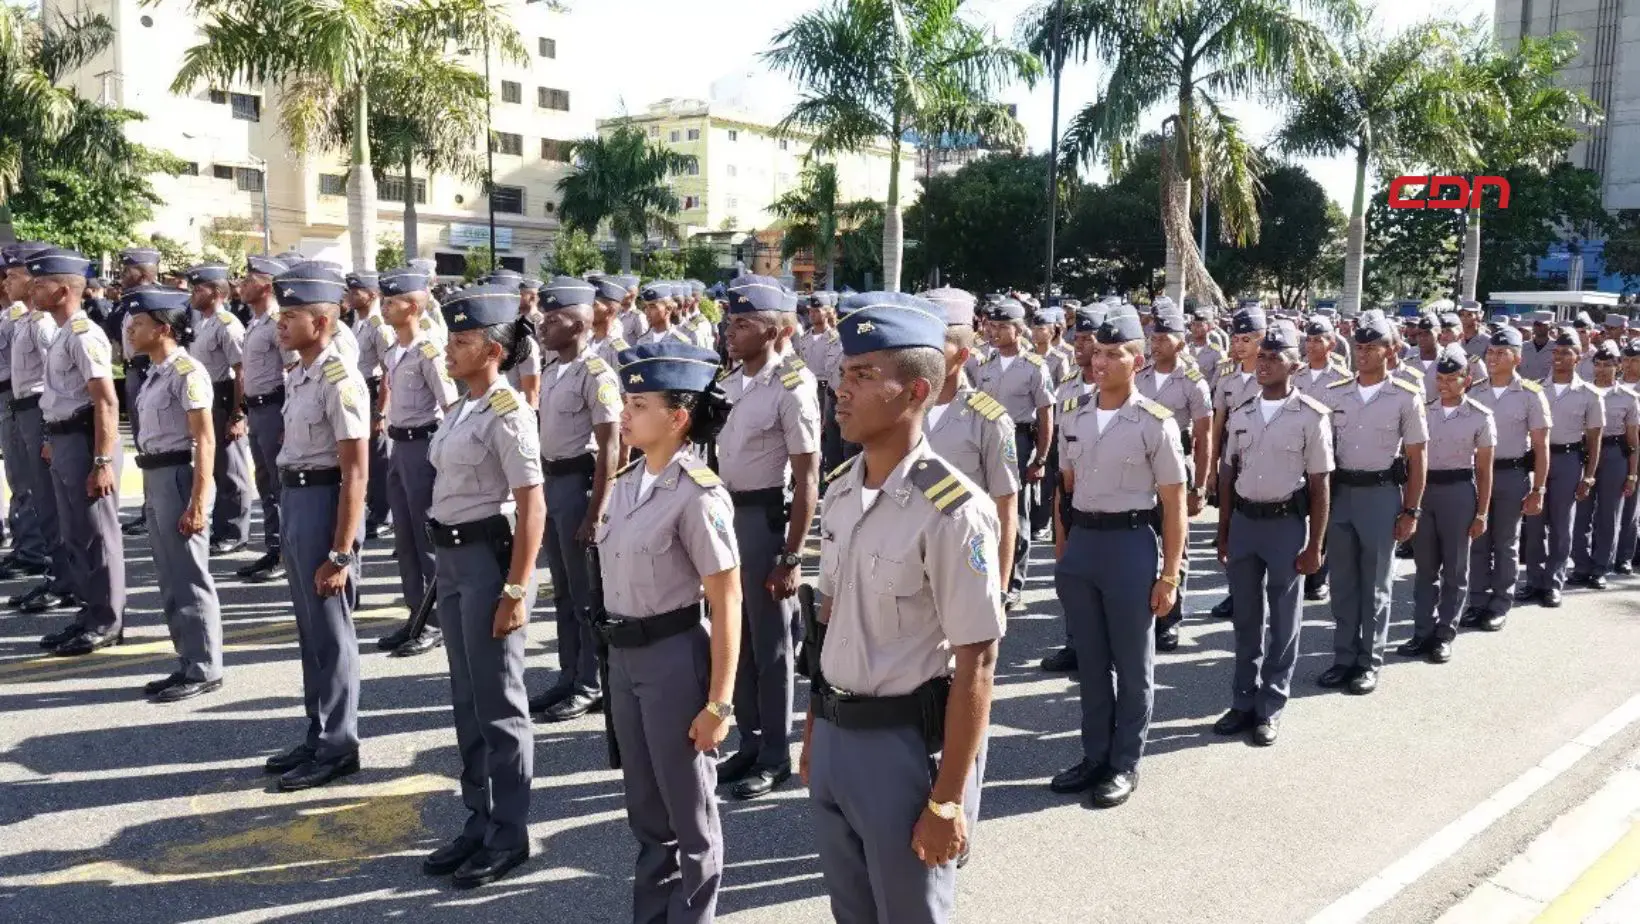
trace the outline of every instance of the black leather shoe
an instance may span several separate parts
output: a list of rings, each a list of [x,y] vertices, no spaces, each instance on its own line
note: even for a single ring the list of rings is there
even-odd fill
[[[582,692],[576,692],[543,711],[542,718],[550,722],[563,722],[579,718],[600,708],[602,704],[602,697]]]
[[[452,874],[483,848],[482,841],[464,836],[456,838],[448,844],[434,851],[425,857],[422,864],[422,873],[433,876],[439,876]]]
[[[411,623],[407,621],[398,628],[386,635],[377,639],[376,646],[380,651],[393,651],[403,644],[410,638]]]
[[[1304,600],[1308,602],[1327,602],[1330,598],[1330,591],[1328,585],[1324,584],[1314,589],[1306,589],[1304,592]]]
[[[1078,658],[1073,648],[1063,647],[1044,657],[1040,663],[1040,668],[1044,671],[1052,673],[1062,673],[1073,672],[1078,669]]]
[[[1353,695],[1366,695],[1372,693],[1378,686],[1378,671],[1370,668],[1362,668],[1357,670],[1349,682],[1348,692]]]
[[[1026,608],[1022,601],[1022,594],[1018,591],[1009,591],[1004,597],[1004,607],[1006,612],[1019,612],[1025,610]]]
[[[1434,642],[1425,655],[1429,663],[1440,664],[1448,663],[1452,657],[1452,641],[1443,639],[1439,639]]]
[[[1056,774],[1050,781],[1049,787],[1052,792],[1059,794],[1071,794],[1085,791],[1096,785],[1106,773],[1108,768],[1084,758],[1081,762]]]
[[[1592,590],[1603,590],[1607,589],[1608,585],[1607,579],[1602,575],[1596,574],[1590,574],[1584,582],[1584,586]]]
[[[529,711],[533,714],[543,713],[554,705],[570,696],[573,688],[569,686],[555,686],[529,699],[528,704]]]
[[[1252,744],[1259,747],[1268,747],[1275,743],[1279,735],[1279,719],[1267,718],[1259,720],[1253,728],[1250,738]]]
[[[221,677],[213,680],[188,680],[171,686],[158,693],[154,698],[155,703],[172,703],[179,702],[217,691],[224,685]]]
[[[311,759],[300,766],[286,772],[280,776],[276,787],[283,792],[298,791],[317,787],[359,771],[360,765],[357,752],[340,757],[323,760]]]
[[[83,629],[78,633],[62,642],[51,649],[51,654],[60,657],[73,657],[87,655],[104,648],[115,646],[123,643],[123,631],[108,632]]]
[[[24,593],[10,598],[9,602],[12,607],[27,613],[40,613],[52,610],[80,606],[80,601],[71,594],[60,594],[51,590],[48,583],[42,582]]]
[[[391,657],[411,657],[426,653],[444,645],[444,638],[441,630],[435,627],[424,627],[422,632],[410,638],[391,651]]]
[[[1401,644],[1396,650],[1397,655],[1408,657],[1419,657],[1428,653],[1435,641],[1431,636],[1416,636]]]
[[[1353,666],[1339,665],[1333,665],[1321,674],[1317,679],[1317,683],[1320,687],[1331,689],[1340,688],[1349,683],[1355,670]]]
[[[257,581],[266,581],[284,577],[285,572],[282,562],[282,556],[278,553],[269,551],[255,561],[236,570],[235,575],[242,579]]]
[[[1124,804],[1137,788],[1138,778],[1137,771],[1111,773],[1105,777],[1094,787],[1090,797],[1090,804],[1096,808],[1113,808]]]
[[[367,540],[378,540],[391,538],[394,533],[392,525],[388,523],[383,523],[372,526],[367,526],[366,533]]]
[[[1540,605],[1547,608],[1559,608],[1563,602],[1563,597],[1561,591],[1550,588],[1541,592],[1539,599]]]
[[[754,749],[738,751],[728,758],[718,763],[717,770],[718,780],[720,784],[736,783],[746,777],[757,765],[757,756]]]
[[[1515,591],[1515,601],[1519,604],[1529,604],[1537,602],[1541,592],[1538,588],[1527,586],[1522,586]]]
[[[1590,574],[1582,572],[1574,572],[1568,575],[1566,582],[1567,586],[1586,586],[1591,576]]]
[[[1626,576],[1634,573],[1634,569],[1632,564],[1627,562],[1619,562],[1612,567],[1615,574]]]
[[[1487,615],[1487,611],[1483,608],[1479,607],[1468,607],[1460,617],[1457,624],[1461,628],[1474,628],[1479,626]]]
[[[216,556],[231,555],[245,548],[248,542],[243,541],[236,541],[219,540],[211,543],[209,547],[209,555]]]
[[[143,691],[146,696],[153,696],[170,687],[186,681],[185,675],[180,671],[150,682],[144,685]]]
[[[267,758],[264,766],[265,772],[280,774],[290,771],[311,761],[315,752],[313,748],[304,743],[296,746],[280,754]]]
[[[1222,736],[1231,736],[1239,734],[1252,727],[1257,722],[1253,711],[1231,708],[1215,722],[1212,729],[1214,734]]]
[[[776,767],[758,767],[731,788],[731,794],[738,800],[749,800],[768,794],[791,777],[792,771],[791,764],[787,763]]]
[[[1493,632],[1499,631],[1506,626],[1508,618],[1507,614],[1502,614],[1486,613],[1478,626],[1484,631]]]
[[[1233,617],[1233,600],[1229,597],[1227,597],[1212,608],[1211,615],[1215,618],[1228,619]]]
[[[1180,634],[1177,625],[1166,629],[1160,630],[1156,633],[1156,650],[1160,652],[1171,652],[1178,649],[1180,642]]]
[[[128,536],[142,536],[147,534],[147,526],[145,518],[139,517],[122,524],[121,529],[122,534]]]
[[[529,858],[529,849],[524,847],[513,850],[498,850],[491,848],[483,848],[472,856],[457,869],[452,878],[452,886],[464,889],[478,887],[498,880]]]
[[[15,553],[7,555],[4,560],[5,568],[15,575],[39,576],[45,573],[47,569],[45,564],[41,563],[26,561],[18,558]]]
[[[58,631],[50,633],[42,637],[39,642],[40,647],[49,651],[77,636],[83,631],[83,627],[77,622],[73,622]]]

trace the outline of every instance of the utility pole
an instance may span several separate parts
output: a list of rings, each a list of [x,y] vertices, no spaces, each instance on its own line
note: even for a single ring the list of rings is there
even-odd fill
[[[486,23],[483,36],[483,44],[486,90],[486,188],[488,219],[488,234],[490,257],[490,272],[494,273],[498,264],[498,257],[496,249],[496,232],[494,194],[494,153],[495,141],[492,121],[493,105],[493,93],[490,62],[491,50],[489,30]],[[415,195],[413,189],[409,195]]]
[[[1056,193],[1059,122],[1059,110],[1063,57],[1061,42],[1064,8],[1064,0],[1056,0],[1054,25],[1051,46],[1049,50],[1053,72],[1053,85],[1050,150],[1046,186],[1048,209],[1047,234],[1047,247],[1043,295],[1044,299],[1052,294],[1055,272],[1055,261],[1057,197]]]

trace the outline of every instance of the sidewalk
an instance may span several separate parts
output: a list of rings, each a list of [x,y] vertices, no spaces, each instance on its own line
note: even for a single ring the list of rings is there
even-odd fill
[[[1630,755],[1599,791],[1578,807],[1559,818],[1526,849],[1439,919],[1436,924],[1575,924],[1630,924],[1640,920],[1640,751]]]

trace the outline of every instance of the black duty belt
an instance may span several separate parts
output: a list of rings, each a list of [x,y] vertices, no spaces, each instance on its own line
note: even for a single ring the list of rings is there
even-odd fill
[[[44,421],[43,426],[46,434],[59,435],[80,433],[90,436],[94,431],[93,415],[90,407],[80,409],[66,419],[58,421]],[[37,402],[39,396],[33,396]]]
[[[1503,470],[1531,470],[1533,463],[1533,456],[1529,451],[1526,455],[1510,458],[1494,458],[1493,467],[1494,471]]]
[[[1627,451],[1628,447],[1626,435],[1618,435],[1614,436],[1603,436],[1601,441],[1603,446],[1614,447]]]
[[[129,371],[146,372],[150,367],[152,362],[151,358],[145,355],[139,355],[127,359],[124,364]]]
[[[1015,423],[1016,435],[1020,433],[1025,433],[1029,435],[1034,442],[1038,430],[1038,426],[1034,421],[1029,423]]]
[[[1393,471],[1392,467],[1381,470],[1371,471],[1339,469],[1333,473],[1333,484],[1354,487],[1368,487],[1390,485],[1394,484]]]
[[[1473,481],[1474,473],[1472,469],[1430,469],[1427,474],[1427,482],[1431,484],[1452,484],[1469,482]]]
[[[1306,517],[1308,513],[1308,494],[1305,489],[1301,489],[1292,496],[1282,500],[1262,502],[1237,498],[1234,505],[1234,511],[1252,519],[1262,520],[1294,517]]]
[[[281,485],[285,487],[311,487],[340,485],[342,480],[341,468],[302,469],[282,468],[280,472]]]
[[[510,541],[513,537],[513,527],[508,518],[500,514],[480,520],[458,524],[443,524],[430,518],[425,526],[436,548],[449,548],[501,541]]]
[[[407,427],[390,426],[386,427],[389,438],[396,442],[424,441],[430,439],[439,427],[438,421],[423,425]]]
[[[8,378],[6,379],[0,379],[0,393],[10,392],[12,389],[12,381]]]
[[[704,610],[699,602],[681,608],[645,618],[627,618],[616,616],[606,616],[593,624],[593,628],[603,644],[615,648],[639,648],[685,632],[700,625]]]
[[[1575,453],[1582,453],[1585,449],[1585,444],[1581,441],[1568,443],[1554,443],[1550,444],[1550,451],[1552,455],[1557,455]]]
[[[578,456],[563,459],[543,461],[543,470],[545,475],[550,476],[577,475],[593,475],[596,470],[596,455],[592,453],[585,453]]]
[[[262,395],[245,395],[244,400],[246,408],[256,408],[272,404],[283,406],[285,395],[284,387],[281,387]]]
[[[733,491],[729,493],[735,508],[755,508],[784,507],[786,501],[784,488],[779,487],[744,491]]]
[[[364,380],[368,388],[373,391],[377,389],[382,381],[382,377],[378,375],[379,376],[368,377]]]
[[[9,408],[13,411],[27,410],[37,408],[40,403],[41,397],[40,393],[19,398],[16,398],[9,401]]]
[[[156,469],[181,466],[191,464],[193,459],[193,450],[178,450],[169,452],[149,453],[139,453],[136,457],[137,467],[142,470]]]
[[[943,719],[952,683],[950,677],[941,677],[926,682],[909,694],[883,697],[861,696],[838,690],[823,682],[816,683],[811,690],[810,702],[813,715],[843,729],[868,730],[902,727],[916,728],[926,734],[933,729],[943,730]]]
[[[1090,512],[1079,510],[1072,510],[1072,522],[1074,526],[1096,530],[1120,530],[1147,527],[1156,528],[1157,522],[1154,509],[1146,509],[1116,512]]]

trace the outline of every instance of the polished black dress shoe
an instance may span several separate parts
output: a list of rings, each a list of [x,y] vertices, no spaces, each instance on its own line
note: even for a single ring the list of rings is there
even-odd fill
[[[245,548],[248,543],[242,540],[238,541],[218,540],[211,543],[209,547],[209,554],[213,556],[220,556],[233,554]]]
[[[40,647],[49,651],[82,633],[83,627],[77,622],[73,622],[61,629],[43,636],[39,642]]]
[[[482,841],[462,835],[431,853],[423,859],[422,870],[426,875],[439,876],[452,874],[469,859],[483,849]]]
[[[1156,632],[1156,650],[1160,652],[1171,652],[1178,649],[1180,642],[1180,632],[1176,625]]]
[[[1431,646],[1426,654],[1426,658],[1430,663],[1439,664],[1448,663],[1452,657],[1452,641],[1444,639],[1438,639]]]
[[[1433,637],[1425,636],[1415,636],[1397,647],[1396,652],[1399,656],[1410,657],[1419,657],[1428,653],[1435,641]]]
[[[51,654],[58,657],[72,657],[88,655],[96,651],[123,643],[123,630],[99,631],[83,628],[79,633],[61,642],[51,649]]]
[[[359,772],[360,765],[357,753],[323,760],[311,759],[300,766],[286,772],[279,777],[277,788],[283,792],[291,792],[313,788],[324,785],[335,780]]]
[[[441,630],[435,627],[424,627],[420,633],[408,639],[390,652],[392,657],[411,657],[426,653],[444,645],[444,638]]]
[[[1488,612],[1483,617],[1478,627],[1484,631],[1493,632],[1499,631],[1507,625],[1508,615]]]
[[[1515,591],[1515,601],[1519,604],[1530,604],[1538,601],[1539,597],[1542,592],[1538,588],[1527,586],[1522,586]]]
[[[1306,602],[1327,602],[1330,598],[1330,591],[1328,585],[1324,584],[1314,589],[1305,589],[1303,597]]]
[[[1222,736],[1232,736],[1242,733],[1256,724],[1256,717],[1252,711],[1232,708],[1228,711],[1215,722],[1212,729],[1214,734]]]
[[[1584,582],[1584,586],[1592,590],[1602,590],[1607,589],[1608,585],[1607,579],[1603,575],[1595,574],[1590,574]]]
[[[528,706],[530,713],[535,714],[543,713],[554,705],[570,696],[573,688],[567,685],[560,685],[551,688],[529,699]]]
[[[1340,665],[1333,665],[1321,674],[1317,679],[1317,684],[1322,687],[1330,689],[1342,687],[1349,683],[1355,670],[1354,666]]]
[[[5,556],[3,561],[6,569],[14,575],[19,576],[23,575],[36,576],[46,573],[47,566],[42,563],[28,561],[20,559],[15,552]]]
[[[379,650],[391,652],[410,639],[411,625],[408,620],[398,628],[376,641],[376,646]]]
[[[379,540],[393,537],[394,531],[392,525],[388,523],[384,523],[366,527],[366,536],[367,540]]]
[[[1378,686],[1378,671],[1370,668],[1359,668],[1349,682],[1348,692],[1353,695],[1364,695],[1372,693]]]
[[[1077,764],[1058,773],[1051,779],[1049,787],[1052,792],[1059,794],[1071,794],[1085,791],[1096,785],[1107,774],[1107,767],[1085,759]]]
[[[1062,673],[1073,672],[1078,669],[1078,658],[1073,648],[1063,647],[1043,658],[1039,667],[1044,671],[1052,673]]]
[[[1541,592],[1539,599],[1539,604],[1546,608],[1559,608],[1563,602],[1563,596],[1561,591],[1550,588]]]
[[[501,879],[529,857],[528,846],[512,850],[500,850],[485,847],[473,855],[456,870],[452,878],[452,885],[458,888],[475,888]]]
[[[282,556],[278,553],[269,551],[249,564],[237,569],[234,574],[241,579],[260,581],[272,580],[284,576],[284,568],[282,562]]]
[[[1586,586],[1591,576],[1590,574],[1582,572],[1573,572],[1568,575],[1565,583],[1569,586]]]
[[[153,696],[167,688],[186,681],[185,675],[179,671],[167,676],[150,682],[144,685],[143,691],[146,696]]]
[[[749,800],[768,794],[791,777],[792,769],[790,762],[776,767],[759,766],[730,789],[731,795],[740,800]]]
[[[717,773],[719,784],[725,784],[737,782],[746,777],[757,765],[757,756],[754,749],[739,751],[725,760],[719,762],[717,766]]]
[[[173,685],[159,692],[154,698],[154,702],[165,704],[180,702],[220,690],[224,681],[220,678],[212,680],[186,680],[178,684]]]
[[[1018,591],[1009,591],[1004,597],[1004,607],[1006,612],[1018,612],[1022,611],[1026,608],[1022,601],[1022,594]]]
[[[265,772],[271,773],[282,774],[301,766],[312,760],[315,752],[312,747],[304,743],[296,746],[282,753],[268,758],[264,766]]]
[[[12,607],[27,613],[40,613],[52,610],[80,606],[80,601],[71,593],[57,593],[51,590],[48,583],[42,582],[24,593],[10,598],[9,602]]]
[[[547,709],[542,714],[543,719],[550,722],[563,722],[579,718],[602,707],[602,697],[593,694],[582,692],[576,692]]]
[[[1460,617],[1457,624],[1460,628],[1477,628],[1485,618],[1488,611],[1480,607],[1468,607]]]
[[[1627,562],[1619,562],[1612,567],[1615,574],[1627,576],[1634,573],[1634,569],[1632,564]]]
[[[1138,778],[1137,771],[1111,773],[1103,778],[1093,789],[1090,795],[1090,804],[1096,808],[1113,808],[1124,804],[1137,788]]]
[[[1228,619],[1233,617],[1233,601],[1231,597],[1227,597],[1212,608],[1211,615],[1215,618]]]
[[[1250,738],[1252,744],[1259,747],[1268,747],[1275,743],[1279,735],[1279,719],[1267,718],[1259,720],[1253,729]]]

